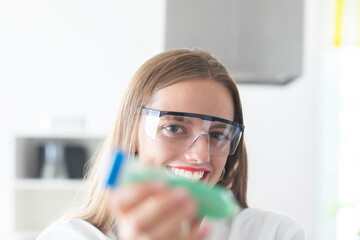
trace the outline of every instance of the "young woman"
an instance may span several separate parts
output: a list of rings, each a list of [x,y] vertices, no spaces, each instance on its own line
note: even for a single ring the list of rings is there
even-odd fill
[[[223,65],[206,51],[198,50],[175,49],[163,52],[144,63],[135,74],[123,98],[112,135],[104,146],[103,150],[92,169],[89,178],[91,190],[86,201],[73,217],[55,224],[48,228],[39,236],[37,240],[54,239],[79,239],[83,240],[108,239],[130,240],[141,239],[178,239],[247,240],[251,239],[272,240],[304,240],[305,236],[303,228],[291,218],[270,212],[248,208],[246,199],[247,181],[247,158],[244,137],[243,115],[237,86]],[[110,150],[119,147],[137,155],[140,161],[164,168],[176,175],[201,181],[212,186],[218,184],[227,188],[237,200],[241,208],[234,218],[209,223],[205,220],[196,218],[197,204],[183,188],[171,188],[160,182],[147,182],[119,188],[115,191],[105,191],[104,186],[104,170],[108,165]]]

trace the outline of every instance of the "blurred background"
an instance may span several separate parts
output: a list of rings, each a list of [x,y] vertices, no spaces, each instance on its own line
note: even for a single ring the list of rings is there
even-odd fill
[[[188,1],[160,0],[90,1],[0,0],[0,143],[1,154],[0,181],[1,192],[0,205],[0,239],[32,239],[70,205],[75,196],[81,197],[80,189],[83,167],[112,128],[123,92],[134,72],[144,61],[167,48],[178,47],[200,47],[209,50],[223,62],[237,81],[243,104],[249,160],[249,206],[281,212],[291,216],[303,224],[310,240],[360,240],[360,155],[358,138],[360,129],[360,0],[288,0]]]

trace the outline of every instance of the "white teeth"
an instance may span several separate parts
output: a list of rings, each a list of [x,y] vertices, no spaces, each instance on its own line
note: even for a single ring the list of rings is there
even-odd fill
[[[204,172],[202,171],[198,171],[194,172],[190,171],[187,171],[183,169],[179,169],[171,167],[171,173],[173,173],[175,175],[188,179],[194,180],[198,180],[202,178],[204,174]]]

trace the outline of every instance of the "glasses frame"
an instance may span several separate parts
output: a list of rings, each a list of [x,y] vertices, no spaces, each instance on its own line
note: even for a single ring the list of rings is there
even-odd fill
[[[217,117],[207,115],[192,113],[183,112],[169,111],[154,110],[143,107],[141,110],[141,114],[148,115],[148,116],[161,117],[166,115],[181,116],[189,117],[193,117],[209,121],[217,121],[232,125],[239,128],[241,133],[239,139],[238,139],[236,148],[237,148],[245,128],[245,126],[239,123],[225,119]],[[234,154],[230,154],[228,155],[232,155]]]

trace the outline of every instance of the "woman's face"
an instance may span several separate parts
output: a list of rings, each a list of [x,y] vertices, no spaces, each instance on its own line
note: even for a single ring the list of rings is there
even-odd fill
[[[144,122],[145,116],[142,115],[138,132],[138,136],[136,149],[141,161],[155,165],[165,167],[175,174],[188,178],[198,178],[202,176],[201,180],[213,185],[217,183],[222,173],[227,159],[227,155],[218,156],[210,154],[208,150],[208,141],[205,134],[198,135],[198,139],[192,144],[190,148],[183,150],[176,150],[149,137],[145,130]],[[210,79],[190,79],[167,87],[159,91],[152,96],[145,107],[149,109],[164,111],[168,111],[192,113],[207,115],[234,121],[234,106],[230,92],[222,84]],[[193,125],[195,130],[201,133],[205,125],[201,119],[195,119]],[[174,130],[179,131],[179,129]]]

